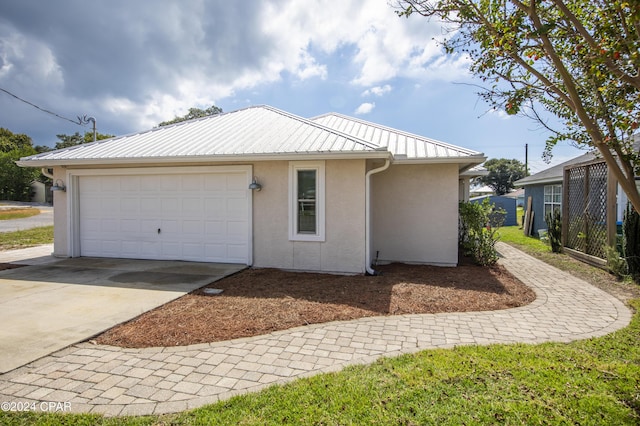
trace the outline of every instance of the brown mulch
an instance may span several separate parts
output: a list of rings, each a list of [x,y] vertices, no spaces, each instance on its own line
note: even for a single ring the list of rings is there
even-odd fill
[[[0,271],[3,270],[13,269],[22,267],[27,265],[21,265],[6,263],[0,263]]]
[[[186,345],[260,335],[304,325],[374,316],[450,312],[499,310],[530,304],[535,298],[535,293],[498,265],[488,268],[467,264],[452,268],[397,264],[379,267],[384,274],[380,276],[346,276],[310,273],[300,273],[271,269],[249,269],[205,287],[224,290],[220,295],[207,295],[200,289],[146,313],[128,322],[112,328],[94,339],[95,343],[133,348]]]

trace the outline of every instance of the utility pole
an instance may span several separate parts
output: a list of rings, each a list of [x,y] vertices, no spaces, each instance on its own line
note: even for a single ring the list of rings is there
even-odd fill
[[[79,123],[82,124],[88,124],[90,121],[93,125],[93,141],[95,142],[97,139],[96,123],[96,119],[91,116],[87,117],[86,115],[82,117],[78,116]]]
[[[528,144],[525,144],[525,177],[528,176],[529,176],[528,167]]]

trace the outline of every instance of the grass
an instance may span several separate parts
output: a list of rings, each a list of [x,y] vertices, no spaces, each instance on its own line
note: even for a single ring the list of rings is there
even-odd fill
[[[499,228],[497,232],[500,237],[500,240],[514,245],[528,252],[541,253],[551,253],[550,246],[536,238],[535,237],[525,236],[522,230],[517,226],[511,226]]]
[[[47,226],[45,227],[39,227],[26,230],[0,233],[0,251],[5,250],[10,250],[30,247],[45,244],[53,243],[53,226]]]
[[[95,415],[79,414],[0,413],[0,424],[10,426],[26,424],[55,425],[134,425],[327,424],[554,424],[611,425],[638,424],[640,419],[640,315],[636,313],[630,326],[611,335],[565,344],[468,346],[447,350],[428,350],[414,354],[382,359],[370,365],[350,367],[340,372],[320,375],[234,398],[187,412],[160,416],[105,418]],[[640,308],[640,299],[632,303],[636,309]]]
[[[0,220],[5,220],[18,219],[30,217],[40,214],[40,210],[32,208],[19,209],[18,208],[14,209],[0,210]]]

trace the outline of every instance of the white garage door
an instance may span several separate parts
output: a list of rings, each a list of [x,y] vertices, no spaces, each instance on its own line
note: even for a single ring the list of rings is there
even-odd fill
[[[239,263],[249,264],[250,219],[248,181],[248,171],[225,172],[215,173],[80,176],[78,181],[79,219],[79,239],[81,256]]]

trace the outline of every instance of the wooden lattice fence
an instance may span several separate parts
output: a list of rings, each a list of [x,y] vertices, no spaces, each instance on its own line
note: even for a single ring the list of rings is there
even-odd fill
[[[616,190],[617,181],[609,172],[605,161],[599,160],[590,162],[577,165],[567,166],[564,171],[563,200],[563,245],[571,250],[602,259],[606,258],[605,246],[615,244]]]

